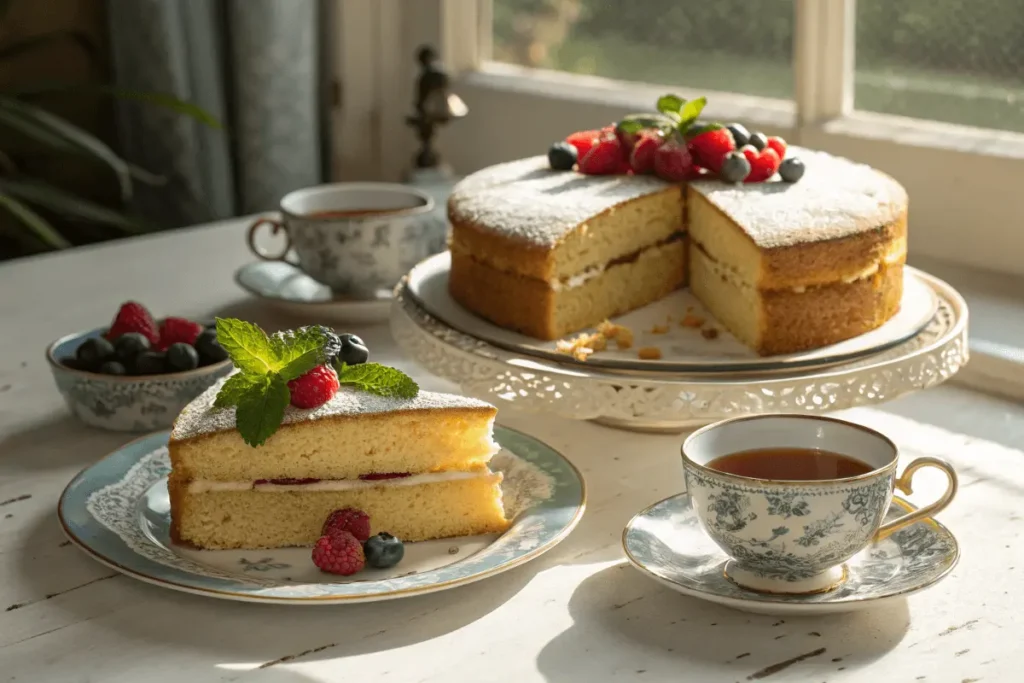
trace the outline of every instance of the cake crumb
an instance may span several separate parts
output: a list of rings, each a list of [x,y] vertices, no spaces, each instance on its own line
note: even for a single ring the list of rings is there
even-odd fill
[[[556,341],[556,351],[560,353],[569,354],[573,352],[574,348],[574,344],[572,341],[560,339]]]
[[[588,357],[597,351],[601,351],[607,349],[607,338],[600,332],[590,334],[582,334],[571,340],[556,340],[556,351],[571,356],[578,361],[586,361]]]
[[[680,321],[680,325],[684,327],[695,328],[700,328],[705,323],[705,319],[688,311],[684,318]]]
[[[630,328],[605,320],[597,326],[598,333],[604,337],[605,341],[614,340],[618,349],[628,349],[632,347],[634,337],[633,332]]]
[[[640,347],[637,352],[638,357],[643,360],[658,360],[662,358],[662,353],[659,347]]]
[[[597,332],[589,336],[587,345],[595,351],[604,351],[607,347],[607,340],[605,336],[599,332]]]
[[[582,362],[586,361],[588,357],[594,353],[594,350],[590,348],[582,346],[579,346],[573,350],[572,355],[576,360]]]
[[[667,325],[654,325],[650,331],[651,334],[660,335],[668,333],[669,329]]]
[[[701,333],[704,338],[710,340],[716,339],[719,335],[719,329],[712,327],[707,327],[702,329],[701,328]]]
[[[634,338],[633,332],[629,328],[621,327],[615,339],[617,347],[620,349],[628,349],[632,347]]]

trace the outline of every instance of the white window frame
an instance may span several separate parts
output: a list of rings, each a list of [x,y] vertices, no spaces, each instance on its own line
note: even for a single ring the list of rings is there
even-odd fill
[[[656,97],[670,89],[685,97],[707,94],[709,118],[735,121],[805,146],[825,150],[877,167],[901,181],[911,197],[910,257],[919,256],[1024,276],[1024,135],[859,111],[853,99],[855,0],[795,0],[794,100],[788,101],[724,92],[709,92],[531,69],[489,61],[492,0],[335,0],[339,40],[334,62],[341,85],[341,107],[335,113],[335,174],[340,178],[372,176],[395,181],[407,169],[416,143],[403,118],[411,109],[416,66],[413,56],[419,44],[436,46],[453,78],[453,88],[468,104],[471,115],[442,131],[439,142],[443,157],[461,174],[490,164],[544,152],[552,141],[574,130],[604,124],[629,112],[649,109]]]

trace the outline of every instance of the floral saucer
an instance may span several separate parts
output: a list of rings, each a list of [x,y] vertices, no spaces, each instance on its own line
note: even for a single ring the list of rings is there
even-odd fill
[[[289,315],[308,317],[315,316],[316,320],[338,323],[373,323],[387,320],[392,300],[391,291],[382,289],[375,298],[355,299],[336,294],[327,286],[315,280],[295,266],[285,262],[257,261],[241,267],[235,274],[235,281],[240,287],[259,299]]]
[[[933,585],[950,573],[959,560],[959,546],[951,532],[931,518],[901,529],[879,542],[873,543],[847,563],[847,579],[839,588],[825,593],[798,595],[757,593],[740,587],[725,576],[726,555],[704,532],[691,505],[689,495],[684,493],[665,499],[638,513],[624,528],[622,541],[627,559],[637,568],[659,582],[683,594],[749,612],[778,615],[816,615],[868,608],[884,602],[903,598]],[[910,505],[895,498],[886,520],[901,516]]]
[[[177,546],[169,540],[169,521],[167,432],[154,433],[126,445],[78,474],[63,492],[57,511],[66,536],[98,561],[135,578],[172,589],[230,600],[295,604],[323,604],[382,600],[438,591],[483,579],[520,565],[548,551],[568,535],[583,516],[586,494],[582,475],[567,459],[544,443],[512,429],[495,426],[495,437],[503,450],[492,459],[492,467],[506,475],[501,487],[507,515],[515,520],[506,533],[407,543],[405,557],[395,568],[384,570],[366,569],[349,578],[322,573],[312,564],[310,548],[202,551]]]

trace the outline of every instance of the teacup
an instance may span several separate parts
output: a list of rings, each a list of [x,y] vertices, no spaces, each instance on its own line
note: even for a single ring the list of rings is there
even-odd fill
[[[725,567],[725,575],[740,586],[756,591],[776,593],[819,593],[841,586],[846,576],[845,562],[874,541],[943,510],[953,498],[958,487],[955,470],[945,461],[927,456],[913,460],[897,478],[898,447],[888,438],[870,428],[833,418],[799,415],[766,415],[730,419],[697,430],[684,441],[681,451],[687,490],[702,527],[730,558]],[[724,467],[725,456],[760,451],[762,471],[772,472],[772,453],[778,453],[781,466],[784,449],[814,450],[854,462],[863,469],[863,474],[816,479],[787,480],[769,476],[756,478],[728,472],[707,466]],[[896,487],[905,494],[912,493],[911,480],[919,468],[934,467],[947,474],[947,489],[937,501],[883,524]]]
[[[247,238],[249,248],[261,259],[287,261],[338,294],[359,298],[374,298],[384,290],[389,290],[418,262],[446,248],[447,222],[436,212],[433,198],[413,187],[384,183],[338,183],[297,190],[286,195],[280,202],[281,219],[261,218],[250,227]],[[270,254],[256,244],[256,234],[262,226],[269,226],[274,234],[284,231],[286,242],[278,254]]]

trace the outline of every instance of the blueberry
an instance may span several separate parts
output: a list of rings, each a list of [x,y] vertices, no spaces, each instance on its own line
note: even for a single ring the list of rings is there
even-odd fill
[[[107,360],[113,360],[115,353],[114,345],[104,338],[100,337],[86,339],[77,349],[75,359],[81,364],[79,369],[90,370],[94,370]]]
[[[200,360],[200,364],[206,365],[222,361],[228,359],[228,354],[219,343],[217,339],[216,330],[211,328],[206,328],[196,339],[194,345]]]
[[[572,170],[578,159],[578,154],[576,148],[567,142],[562,141],[554,143],[549,149],[548,154],[549,165],[552,169],[564,171]]]
[[[150,350],[151,345],[148,339],[142,334],[135,332],[129,332],[118,337],[114,343],[114,348],[116,360],[125,366],[130,366],[135,357],[141,353]]]
[[[401,540],[390,534],[383,532],[369,538],[364,544],[364,551],[366,564],[374,568],[383,569],[393,567],[399,563],[404,556],[404,546]]]
[[[60,363],[64,366],[71,369],[90,372],[95,371],[95,366],[87,364],[75,357],[68,357],[60,360]]]
[[[199,366],[199,355],[195,348],[188,344],[180,342],[172,344],[167,350],[166,355],[166,364],[168,372],[182,372],[194,369]]]
[[[140,375],[148,375],[161,374],[167,371],[166,354],[161,352],[151,351],[147,351],[141,353],[135,357],[132,366],[133,374]]]
[[[355,335],[346,333],[339,336],[341,345],[341,349],[337,357],[347,365],[357,365],[367,362],[369,355],[368,349],[360,337]]]
[[[749,174],[751,170],[751,165],[742,152],[734,151],[727,154],[723,162],[719,172],[719,177],[722,181],[732,183],[738,183],[743,181]]]
[[[747,144],[750,138],[750,132],[741,124],[737,123],[733,123],[726,126],[732,135],[737,149]]]
[[[763,150],[767,145],[767,136],[760,132],[755,132],[750,135],[746,144],[752,145],[754,147],[759,151]]]
[[[100,374],[115,375],[126,375],[126,368],[122,363],[115,361],[106,361],[99,366],[98,370]]]
[[[791,183],[795,183],[801,179],[805,171],[805,166],[799,158],[792,157],[788,157],[782,161],[778,171],[783,181]]]

